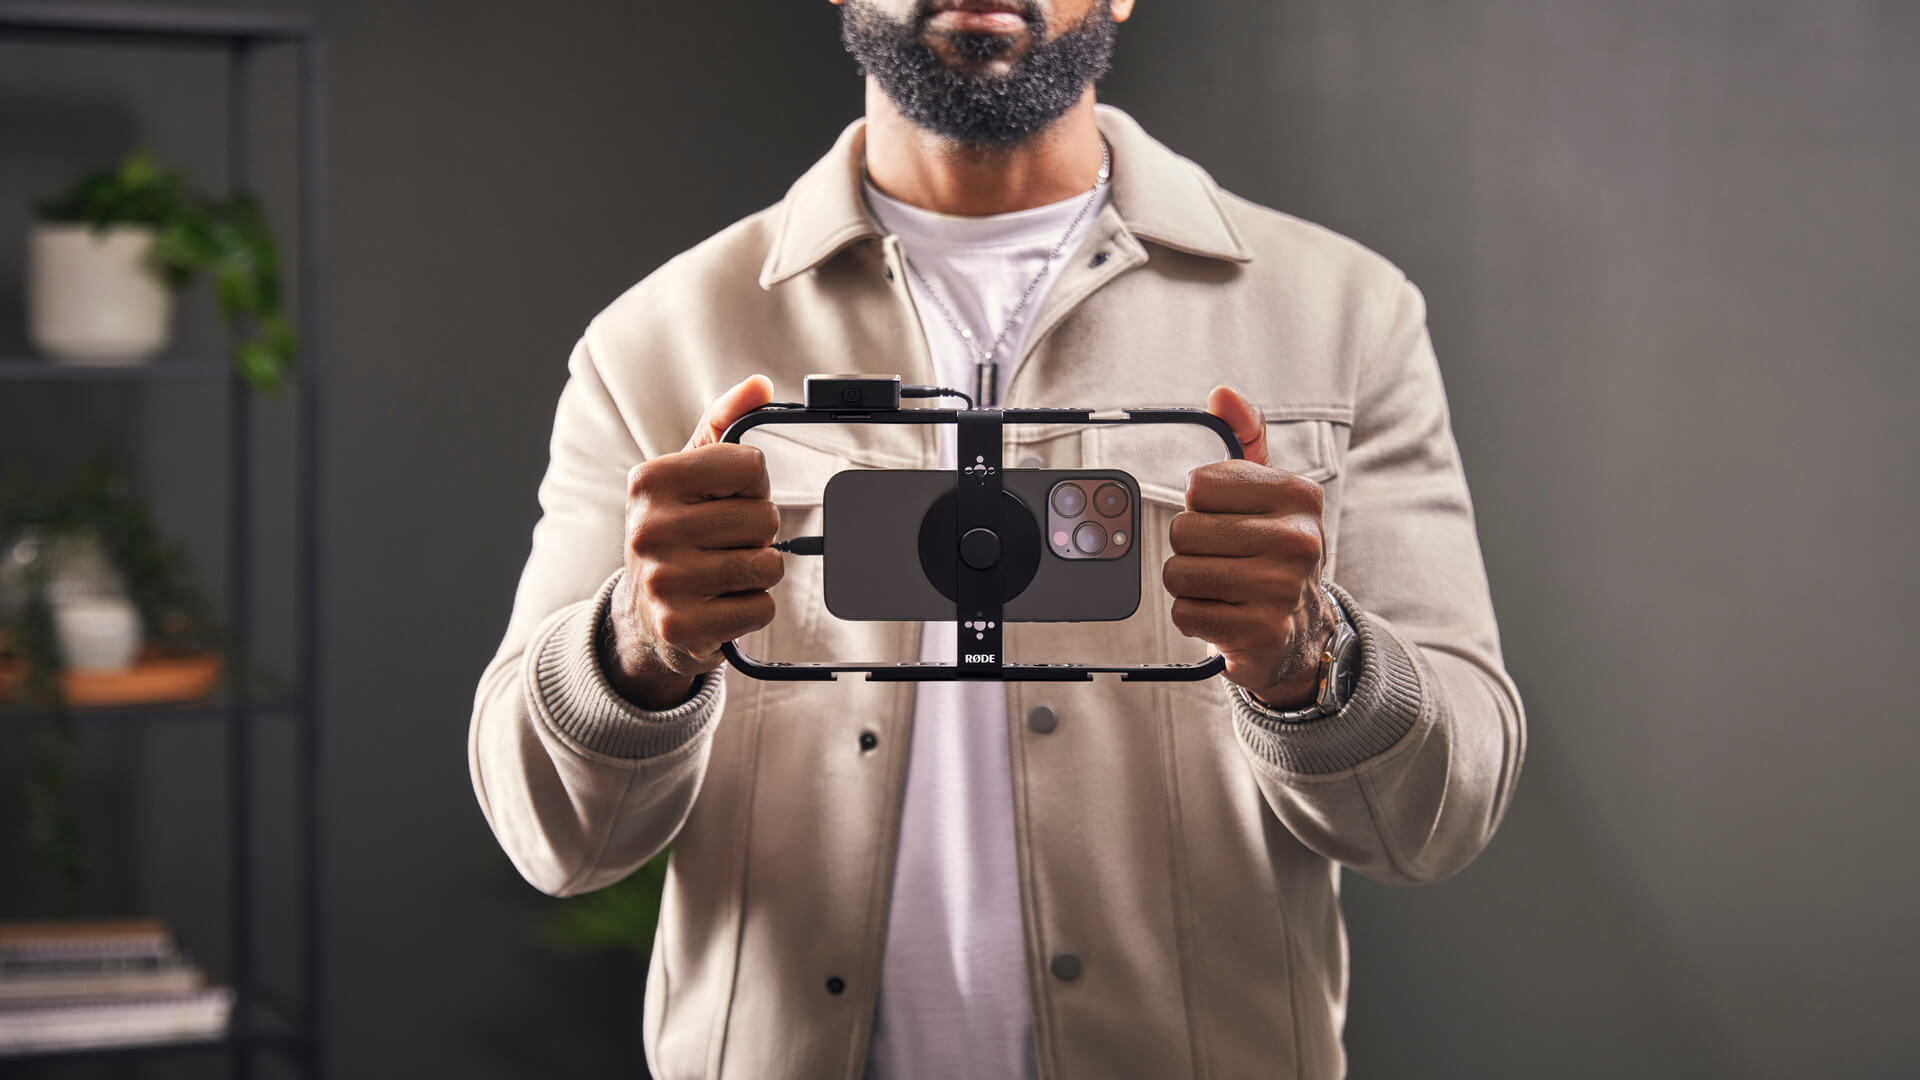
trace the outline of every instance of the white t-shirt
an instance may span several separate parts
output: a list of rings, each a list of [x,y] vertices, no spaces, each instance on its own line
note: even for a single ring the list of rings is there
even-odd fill
[[[1036,1071],[1015,847],[1005,692],[999,682],[919,682],[882,976],[868,1071],[869,1080],[971,1080],[984,1077],[1033,1078]],[[1087,200],[1087,193],[1033,209],[983,217],[943,215],[891,199],[868,183],[866,196],[882,226],[898,236],[904,254],[919,274],[907,273],[940,384],[973,392],[976,357],[918,278],[924,274],[962,325],[985,345],[998,335],[1052,250]],[[993,355],[1003,392],[1053,280],[1087,233],[1111,191],[1104,185]],[[922,624],[921,659],[953,664],[956,626],[941,622]],[[942,466],[954,466],[955,428],[943,424]]]

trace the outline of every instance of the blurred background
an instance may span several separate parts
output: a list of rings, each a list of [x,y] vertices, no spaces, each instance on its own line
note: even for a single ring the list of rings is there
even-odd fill
[[[1920,201],[1920,6],[1898,0],[1142,0],[1100,93],[1239,194],[1342,231],[1393,259],[1425,290],[1512,672],[1528,703],[1531,748],[1515,805],[1490,851],[1455,880],[1411,892],[1345,879],[1354,963],[1348,1042],[1354,1076],[1894,1077],[1920,1072],[1920,876],[1914,865],[1916,711],[1904,665],[1920,645],[1915,569]],[[581,927],[517,877],[493,844],[468,784],[464,741],[476,680],[506,624],[570,345],[603,305],[676,252],[777,199],[862,106],[827,3],[226,2],[215,10],[309,17],[324,36],[322,308],[300,311],[299,65],[290,45],[255,49],[245,83],[248,174],[287,281],[264,310],[245,208],[226,202],[233,92],[222,50],[0,36],[0,458],[21,507],[76,506],[152,531],[129,582],[140,615],[194,643],[196,610],[231,611],[236,510],[246,514],[248,681],[262,701],[300,700],[302,550],[317,553],[322,1050],[332,1076],[640,1075],[641,957],[616,947],[583,951]],[[0,918],[153,915],[216,978],[233,972],[229,731],[217,708],[0,716]],[[209,196],[185,237],[170,339],[147,376],[28,378],[28,250],[41,201],[142,148]],[[299,711],[264,708],[248,722],[250,964],[299,1017],[304,859]],[[219,298],[320,328],[318,474],[300,469],[301,385],[258,395],[236,440],[225,378],[195,376],[232,359]],[[0,1063],[0,1073],[47,1076],[222,1076],[231,1060],[211,1052]],[[246,358],[256,382],[278,370],[270,334]],[[233,445],[244,446],[251,494],[231,501]],[[318,482],[318,529],[301,526],[302,476]],[[81,837],[86,879],[62,872],[63,837]],[[259,1075],[293,1075],[269,1048]],[[59,790],[68,817],[30,795]]]

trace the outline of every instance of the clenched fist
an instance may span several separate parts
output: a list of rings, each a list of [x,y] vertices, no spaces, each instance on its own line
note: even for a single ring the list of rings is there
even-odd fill
[[[1192,471],[1186,492],[1186,509],[1171,520],[1171,555],[1163,568],[1163,583],[1173,596],[1172,619],[1182,634],[1206,641],[1227,660],[1225,675],[1271,708],[1285,710],[1307,705],[1315,695],[1319,653],[1333,627],[1332,597],[1319,585],[1323,553],[1323,489],[1311,479],[1268,465],[1264,416],[1235,391],[1222,385],[1210,393],[1207,410],[1229,423],[1242,445],[1246,458],[1208,464]]]
[[[637,464],[627,476],[624,555],[626,572],[610,600],[611,643],[600,663],[619,694],[644,709],[667,709],[688,700],[695,677],[721,663],[720,644],[768,625],[775,615],[774,601],[768,590],[784,576],[783,555],[771,547],[780,524],[761,450],[718,440],[735,419],[771,400],[772,384],[764,375],[753,375],[714,399],[684,449]]]

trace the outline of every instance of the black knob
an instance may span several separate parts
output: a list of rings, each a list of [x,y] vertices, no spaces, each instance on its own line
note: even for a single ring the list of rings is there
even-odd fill
[[[960,542],[961,559],[971,568],[978,570],[990,568],[998,562],[1001,551],[1001,542],[999,536],[991,530],[983,528],[975,528],[964,534]]]

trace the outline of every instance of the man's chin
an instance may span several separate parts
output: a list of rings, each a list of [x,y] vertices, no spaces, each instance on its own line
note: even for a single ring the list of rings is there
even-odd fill
[[[922,39],[947,70],[989,74],[1001,74],[1028,55],[1033,47],[1032,35],[1024,30],[1008,33],[959,33],[930,30]]]
[[[845,0],[842,24],[842,41],[866,77],[875,81],[908,120],[928,131],[965,145],[1000,146],[1016,143],[1040,131],[1071,109],[1108,67],[1115,32],[1109,0],[1102,0],[1077,24],[1052,37],[1038,18],[991,26],[992,33],[958,33],[931,20],[890,19],[869,0]]]
[[[977,79],[1005,78],[1012,73],[1015,68],[1017,58],[983,60],[953,59],[942,57],[940,67],[951,75]]]

